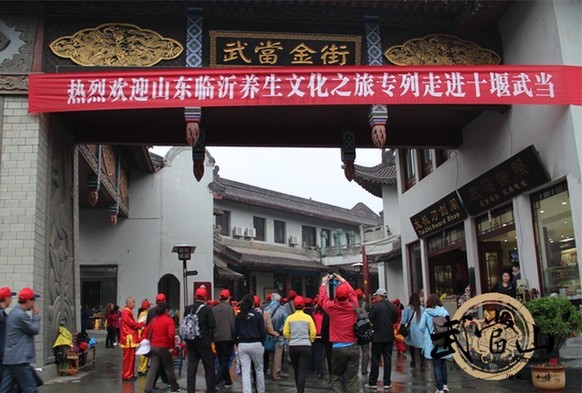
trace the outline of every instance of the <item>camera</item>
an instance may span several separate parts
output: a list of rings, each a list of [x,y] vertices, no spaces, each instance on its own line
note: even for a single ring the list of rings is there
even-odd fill
[[[328,277],[329,280],[333,280],[335,277],[334,273],[330,273],[329,272]]]

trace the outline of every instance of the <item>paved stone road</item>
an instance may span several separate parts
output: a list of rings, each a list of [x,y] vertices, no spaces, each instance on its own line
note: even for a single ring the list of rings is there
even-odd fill
[[[97,368],[83,373],[75,377],[60,377],[47,383],[40,388],[40,393],[77,393],[84,392],[91,393],[95,392],[118,393],[142,393],[145,383],[145,377],[140,377],[136,382],[121,382],[121,371],[122,353],[121,349],[106,349],[99,342],[97,352]],[[499,381],[485,381],[476,379],[457,369],[456,365],[452,361],[449,365],[449,385],[451,393],[463,392],[522,393],[535,391],[530,381],[526,379],[519,379]],[[434,392],[435,388],[433,375],[431,367],[424,371],[409,369],[409,359],[404,357],[395,355],[393,359],[392,387],[391,392],[396,393]],[[289,377],[285,380],[276,382],[267,377],[266,382],[266,393],[287,393],[296,392],[293,380],[292,368],[287,365],[285,372],[289,373]],[[332,392],[327,379],[319,380],[312,373],[307,382],[306,393]],[[574,378],[570,378],[565,392],[581,393],[580,377],[582,370],[578,369]],[[203,368],[199,366],[197,381],[197,392],[205,392]],[[242,392],[241,379],[235,376],[233,389],[221,389],[221,392]],[[186,363],[182,373],[178,378],[181,386],[186,387]],[[367,382],[365,377],[360,375],[362,389],[360,392],[366,393],[362,386]],[[169,392],[169,389],[159,389],[160,393]]]

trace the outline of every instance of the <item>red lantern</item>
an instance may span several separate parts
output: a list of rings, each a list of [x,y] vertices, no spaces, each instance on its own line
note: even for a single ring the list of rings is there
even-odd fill
[[[117,224],[118,218],[116,213],[115,213],[107,215],[112,226],[115,226]]]

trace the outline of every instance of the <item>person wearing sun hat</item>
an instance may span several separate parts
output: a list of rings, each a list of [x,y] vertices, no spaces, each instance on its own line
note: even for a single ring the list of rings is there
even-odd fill
[[[234,348],[234,339],[235,313],[233,308],[230,304],[231,295],[229,289],[222,289],[219,294],[220,303],[213,307],[212,310],[216,324],[214,335],[214,342],[219,366],[217,372],[217,384],[224,382],[225,388],[231,388],[233,384],[230,376],[229,367],[230,358]]]
[[[0,380],[1,382],[2,370],[2,363],[4,355],[4,348],[6,333],[6,319],[8,315],[5,310],[9,308],[12,300],[12,296],[17,295],[8,287],[0,288]]]
[[[2,381],[0,387],[0,391],[5,392],[11,392],[15,382],[17,382],[22,391],[29,393],[38,393],[33,373],[34,371],[30,364],[36,362],[34,340],[34,336],[38,334],[40,330],[40,310],[36,306],[35,300],[41,296],[28,287],[22,289],[18,294],[18,305],[11,312],[6,319],[6,334],[5,338]],[[12,296],[12,292],[3,288],[5,296],[9,294]],[[32,311],[32,316],[28,315],[28,311]]]

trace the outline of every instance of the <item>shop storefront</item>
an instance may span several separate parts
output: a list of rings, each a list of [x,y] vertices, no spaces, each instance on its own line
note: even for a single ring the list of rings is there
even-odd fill
[[[431,293],[435,293],[439,296],[445,295],[454,295],[458,296],[462,294],[469,282],[467,264],[467,260],[465,234],[462,223],[451,228],[446,229],[439,233],[432,236],[427,239],[427,247],[429,275],[429,285]]]
[[[537,254],[540,273],[542,295],[548,295],[555,292],[572,300],[582,300],[582,294],[576,247],[568,187],[565,181],[554,186],[531,195],[531,202],[534,224]]]
[[[514,264],[519,265],[519,257],[517,239],[512,205],[509,204],[487,213],[478,216],[475,221],[478,244],[479,256],[479,267],[482,292],[490,291],[501,278],[501,275],[506,271],[511,272]]]

